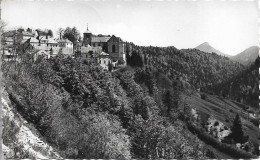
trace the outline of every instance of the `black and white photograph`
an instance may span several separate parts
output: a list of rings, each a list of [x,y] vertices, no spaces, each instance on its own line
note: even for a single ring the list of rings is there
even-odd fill
[[[260,155],[259,151],[260,133],[259,122],[260,118],[259,103],[259,14],[260,5],[258,0],[107,0],[0,0],[0,12],[0,57],[1,121],[2,153],[0,159],[202,159],[258,159]]]

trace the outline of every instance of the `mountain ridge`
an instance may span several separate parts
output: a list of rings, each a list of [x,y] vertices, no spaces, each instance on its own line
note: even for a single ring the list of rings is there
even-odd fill
[[[230,57],[230,55],[228,55],[218,50],[211,46],[208,42],[205,42],[201,44],[194,48],[204,52],[211,53],[213,52],[219,55]]]
[[[259,54],[259,47],[257,46],[251,46],[234,56],[230,56],[230,59],[234,60],[243,64],[243,65],[247,65],[255,61],[255,60]]]

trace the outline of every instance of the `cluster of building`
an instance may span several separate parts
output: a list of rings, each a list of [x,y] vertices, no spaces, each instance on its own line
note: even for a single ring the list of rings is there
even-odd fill
[[[20,47],[27,43],[28,43],[27,48],[25,48],[25,53],[26,51],[28,52],[33,50],[36,51],[36,55],[44,53],[48,58],[52,55],[56,55],[61,49],[64,54],[73,54],[73,43],[67,39],[56,39],[50,36],[44,35],[42,35],[40,31],[36,30],[37,31],[25,31],[14,30],[3,33],[2,37],[3,53],[4,58],[9,59],[7,58],[12,58],[18,51],[18,49],[20,49],[19,51],[21,51]]]
[[[87,26],[87,30],[83,34],[83,40],[81,41],[72,42],[67,39],[55,38],[50,36],[42,35],[40,31],[36,30],[37,31],[26,30],[28,31],[15,30],[9,31],[4,33],[2,37],[3,46],[3,54],[6,59],[11,58],[17,50],[17,46],[24,46],[23,44],[29,43],[24,50],[24,52],[34,51],[36,58],[38,55],[42,55],[48,58],[55,56],[59,53],[62,53],[69,56],[74,56],[91,57],[94,53],[97,61],[104,69],[108,69],[108,65],[112,64],[113,66],[122,65],[126,65],[126,49],[125,42],[119,37],[107,35],[100,35],[102,34],[95,35],[91,33]]]

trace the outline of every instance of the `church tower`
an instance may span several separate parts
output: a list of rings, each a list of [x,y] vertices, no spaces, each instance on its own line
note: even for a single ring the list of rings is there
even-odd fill
[[[91,45],[92,34],[90,30],[89,32],[88,26],[87,24],[87,29],[83,34],[83,46]]]

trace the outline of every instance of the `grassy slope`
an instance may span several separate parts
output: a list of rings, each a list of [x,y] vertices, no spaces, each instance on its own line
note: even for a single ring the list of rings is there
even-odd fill
[[[187,101],[190,105],[191,106],[195,108],[200,112],[206,113],[212,116],[226,125],[227,127],[231,127],[235,116],[238,113],[241,118],[245,135],[249,135],[251,140],[256,143],[257,143],[257,137],[260,137],[260,132],[259,128],[252,124],[247,118],[248,116],[246,112],[241,108],[242,106],[229,100],[221,98],[215,95],[211,95],[207,94],[207,99],[205,100],[201,99],[199,95],[199,94],[195,95],[194,95],[187,99]],[[230,122],[225,121],[227,118]],[[233,112],[229,112],[232,108]]]

